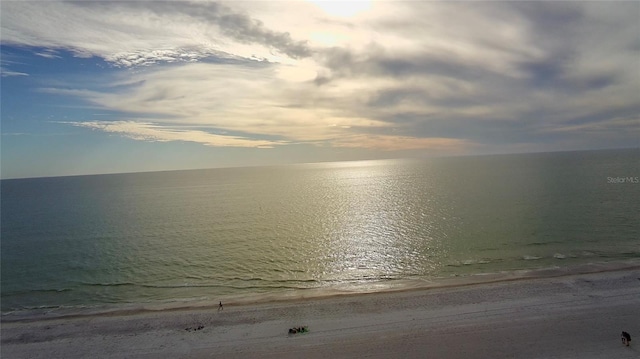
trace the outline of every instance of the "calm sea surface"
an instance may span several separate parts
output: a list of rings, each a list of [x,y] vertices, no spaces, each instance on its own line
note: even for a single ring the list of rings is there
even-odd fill
[[[443,159],[346,162],[287,166],[8,180],[1,181],[1,304],[3,312],[41,308],[71,308],[148,303],[178,303],[264,295],[278,296],[310,290],[373,290],[412,280],[434,280],[438,278],[640,258],[640,150],[622,150],[448,158]]]

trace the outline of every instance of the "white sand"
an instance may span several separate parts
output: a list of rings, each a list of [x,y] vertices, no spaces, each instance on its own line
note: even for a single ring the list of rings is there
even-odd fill
[[[634,265],[621,270],[537,279],[526,279],[442,288],[245,305],[226,304],[222,313],[216,307],[181,310],[147,311],[45,319],[17,320],[4,316],[1,329],[1,358],[332,358],[640,358],[640,266]],[[287,335],[288,328],[305,324],[311,332],[305,334]],[[621,345],[620,334],[623,329],[632,335],[631,347]],[[201,326],[201,330],[184,330]]]

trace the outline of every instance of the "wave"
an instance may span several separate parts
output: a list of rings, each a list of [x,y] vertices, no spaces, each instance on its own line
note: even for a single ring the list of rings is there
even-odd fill
[[[243,286],[239,285],[221,284],[190,284],[186,283],[184,284],[169,284],[165,285],[147,284],[140,284],[139,287],[158,289],[167,289],[190,288],[223,288],[243,290],[248,289],[304,289],[309,287],[290,285],[271,285],[267,284],[263,285],[251,285]]]
[[[604,260],[609,259],[631,259],[640,257],[640,252],[631,252],[633,251],[610,253],[595,251],[584,250],[579,252],[571,252],[567,253],[557,252],[552,252],[545,254],[524,254],[519,256],[499,258],[476,258],[461,260],[456,260],[446,264],[447,267],[454,267],[458,268],[482,265],[504,263],[515,263],[519,261],[534,261],[548,259],[564,260],[567,259],[600,259]]]
[[[250,278],[244,277],[211,277],[205,279],[209,279],[221,281],[237,281],[250,282],[254,281],[263,282],[271,282],[282,283],[289,282],[310,283],[318,283],[322,280],[314,279],[268,279],[260,277],[248,277]]]
[[[131,282],[124,282],[104,283],[97,283],[85,282],[81,282],[82,285],[87,286],[108,287],[130,286],[135,286],[138,284]]]
[[[179,289],[202,288],[213,288],[242,290],[287,289],[309,289],[320,288],[340,284],[389,281],[403,279],[396,276],[386,275],[380,276],[367,276],[331,279],[322,280],[312,279],[293,280],[281,279],[272,280],[256,278],[246,278],[234,277],[229,280],[223,281],[216,283],[172,283],[164,284],[124,282],[118,283],[83,283],[88,286],[111,287],[131,286],[143,288],[158,289]],[[258,282],[262,284],[250,284]]]
[[[74,290],[71,288],[47,288],[43,289],[30,289],[10,291],[2,290],[2,297],[18,296],[21,295],[39,293],[55,293],[70,292]]]
[[[499,258],[483,258],[481,259],[470,259],[458,261],[455,261],[451,263],[449,263],[445,266],[454,267],[459,267],[477,265],[482,265],[500,262],[501,262],[505,259]]]
[[[556,241],[546,241],[544,242],[531,242],[526,244],[526,246],[545,246],[555,244],[562,244],[562,242]]]
[[[525,255],[521,258],[526,261],[531,260],[538,260],[543,258],[539,256]]]

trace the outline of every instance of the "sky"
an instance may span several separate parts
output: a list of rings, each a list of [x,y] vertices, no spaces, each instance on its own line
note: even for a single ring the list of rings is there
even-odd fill
[[[14,178],[356,160],[640,147],[640,2],[474,1],[261,1],[2,1],[0,7],[1,99],[1,178]]]

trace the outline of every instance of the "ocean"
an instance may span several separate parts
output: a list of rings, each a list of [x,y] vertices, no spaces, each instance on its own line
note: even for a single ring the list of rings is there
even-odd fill
[[[640,259],[640,150],[633,149],[420,159],[343,162],[280,166],[1,180],[1,308],[3,315],[24,311],[151,306],[176,306],[251,298],[284,298],[314,293],[368,292],[452,278],[630,260]]]

